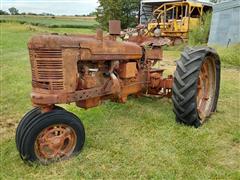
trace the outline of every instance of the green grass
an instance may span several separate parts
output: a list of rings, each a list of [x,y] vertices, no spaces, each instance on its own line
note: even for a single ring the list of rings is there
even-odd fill
[[[192,46],[200,45],[205,44],[207,44],[210,30],[212,15],[213,14],[208,12],[204,14],[201,21],[201,25],[198,27],[196,27],[192,30],[190,30],[189,35],[189,41],[188,43]]]
[[[228,47],[214,46],[212,47],[215,48],[217,52],[220,56],[221,58],[221,62],[223,66],[230,67],[240,67],[240,57],[239,53],[240,49],[240,44],[236,44]],[[177,53],[184,50],[184,48],[189,44],[183,44],[176,46],[172,46],[164,47],[164,53],[171,56],[178,55],[180,53]],[[174,57],[177,58],[176,56]]]
[[[236,66],[240,67],[240,54],[239,56],[240,48],[240,44],[235,44],[237,45],[233,45],[228,47],[214,47],[216,48],[218,52],[221,57],[221,60],[224,65],[229,66],[229,65],[232,66]]]
[[[239,68],[223,68],[222,73],[221,91],[218,110],[204,126],[199,129],[188,127],[175,123],[171,100],[167,99],[152,99],[143,97],[138,99],[130,98],[126,104],[119,104],[107,102],[101,106],[85,111],[73,105],[65,105],[66,109],[71,111],[81,118],[85,126],[87,137],[85,147],[80,155],[72,159],[47,166],[29,166],[23,163],[19,156],[15,146],[14,132],[17,124],[25,112],[31,109],[29,94],[31,90],[31,75],[26,44],[29,37],[36,33],[51,32],[56,30],[25,25],[10,23],[1,23],[1,75],[0,79],[1,85],[1,91],[0,150],[1,154],[0,163],[0,179],[240,179],[240,116],[239,112],[240,102],[240,84],[239,80],[240,74]],[[180,51],[165,51],[165,58],[176,59],[179,55]],[[86,32],[79,29],[78,33],[92,33],[92,31]],[[76,33],[76,29],[67,29],[69,31]],[[59,33],[67,30],[58,28]]]
[[[95,28],[98,24],[95,20],[94,18],[88,17],[71,17],[57,16],[53,18],[54,17],[44,16],[40,16],[20,15],[14,16],[4,15],[0,15],[0,22],[17,22],[21,24],[28,24],[36,26],[46,27],[53,28]]]

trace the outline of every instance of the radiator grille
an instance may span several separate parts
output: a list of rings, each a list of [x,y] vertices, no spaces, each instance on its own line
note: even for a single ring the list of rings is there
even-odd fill
[[[62,51],[58,49],[51,49],[53,50],[45,49],[39,49],[37,50],[32,50],[30,51],[30,55],[32,70],[33,87],[38,88],[50,90],[63,90],[64,88],[63,83],[64,79],[63,72],[63,68]]]

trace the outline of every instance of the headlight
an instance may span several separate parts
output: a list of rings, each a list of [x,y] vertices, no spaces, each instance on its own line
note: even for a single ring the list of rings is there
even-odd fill
[[[161,30],[158,28],[157,27],[154,31],[154,36],[156,37],[160,37],[161,35]]]

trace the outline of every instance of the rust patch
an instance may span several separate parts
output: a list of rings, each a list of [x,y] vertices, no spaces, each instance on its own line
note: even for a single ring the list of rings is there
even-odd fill
[[[64,124],[57,124],[48,127],[41,132],[40,133],[37,137],[34,145],[34,149],[35,153],[39,160],[43,162],[51,160],[69,157],[72,153],[77,143],[77,137],[75,132],[71,127]]]
[[[147,89],[152,92],[157,93],[161,91],[163,95],[169,96],[168,89],[171,89],[171,78],[162,79],[162,70],[153,68],[156,63],[162,60],[162,45],[166,44],[166,40],[159,38],[147,37],[140,34],[136,37],[132,37],[126,42],[120,42],[116,40],[116,36],[120,33],[120,21],[110,21],[110,36],[103,37],[102,30],[97,30],[96,36],[82,35],[44,35],[34,36],[28,43],[32,73],[32,92],[31,96],[33,104],[40,107],[45,111],[50,111],[53,104],[59,104],[76,102],[77,106],[85,108],[95,107],[103,100],[107,98],[117,99],[121,102],[125,102],[130,94],[139,94]]]

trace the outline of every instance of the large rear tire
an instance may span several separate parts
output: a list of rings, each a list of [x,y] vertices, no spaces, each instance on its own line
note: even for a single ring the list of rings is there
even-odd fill
[[[197,128],[202,125],[211,114],[212,112],[216,111],[217,103],[219,94],[220,80],[220,61],[219,57],[216,52],[212,49],[208,47],[201,48],[186,48],[182,54],[180,59],[177,63],[176,71],[174,75],[173,92],[172,100],[174,105],[173,109],[176,116],[176,121],[187,125],[191,125]]]

